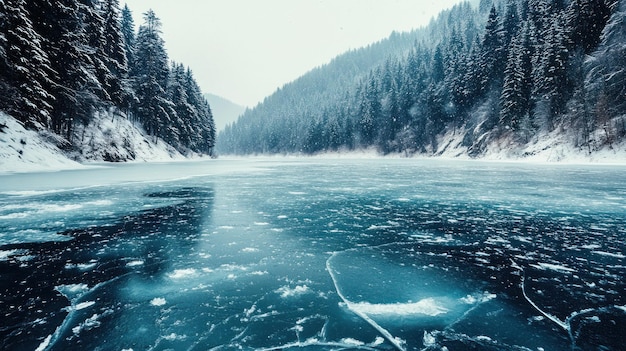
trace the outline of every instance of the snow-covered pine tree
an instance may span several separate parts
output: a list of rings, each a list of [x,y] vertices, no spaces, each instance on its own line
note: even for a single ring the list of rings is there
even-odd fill
[[[149,135],[157,137],[165,136],[172,131],[167,128],[172,124],[170,115],[174,112],[172,103],[167,97],[167,88],[169,72],[168,63],[168,58],[161,35],[161,23],[154,11],[150,10],[144,14],[144,24],[140,26],[137,37],[136,46],[136,60],[131,71],[136,96],[138,101],[135,107],[134,112],[138,119],[142,124]]]
[[[363,89],[361,90],[362,94],[359,98],[360,100],[359,113],[360,119],[359,123],[361,140],[362,146],[367,147],[372,146],[377,140],[380,123],[382,108],[379,96],[379,92],[375,78],[372,74],[366,81]]]
[[[132,98],[133,93],[128,80],[128,64],[124,37],[122,33],[120,15],[119,0],[104,0],[101,9],[104,25],[102,34],[104,44],[102,48],[104,62],[109,72],[107,83],[104,88],[107,91],[112,103],[116,106],[125,109]]]
[[[9,71],[11,65],[9,62],[7,55],[8,41],[5,35],[7,24],[8,18],[7,9],[4,0],[0,0],[0,66],[0,72],[4,72],[4,74],[0,74],[0,92],[4,92],[8,91],[11,87],[8,81],[7,73],[5,73]]]
[[[525,20],[517,33],[513,38],[509,47],[509,52],[506,66],[502,93],[500,100],[500,126],[517,131],[520,127],[520,122],[525,118],[529,118],[530,97],[532,82],[531,77],[532,69],[531,62],[532,50],[529,32],[529,23]]]
[[[170,100],[176,113],[172,118],[172,126],[170,126],[170,134],[167,141],[176,146],[186,145],[190,148],[194,148],[192,143],[193,139],[193,132],[190,128],[191,121],[195,112],[194,106],[190,105],[185,86],[185,69],[183,65],[173,62],[171,66],[168,85],[168,96]]]
[[[593,111],[593,121],[589,122],[595,128],[602,128],[605,132],[605,140],[598,143],[607,143],[614,139],[626,137],[626,14],[626,1],[621,1],[613,7],[613,12],[602,34],[602,42],[595,52],[587,59],[585,70],[586,74],[585,81],[585,89],[587,97],[587,110]]]
[[[215,145],[216,133],[215,125],[212,112],[209,103],[203,95],[201,90],[194,77],[191,69],[187,68],[185,75],[185,85],[186,93],[189,104],[194,108],[194,113],[193,118],[188,123],[188,129],[195,131],[191,145],[195,146],[192,150],[203,153],[212,154]]]
[[[29,14],[25,7],[26,0],[2,0],[0,6],[0,108],[22,122],[26,127],[40,130],[50,127],[52,104],[54,99],[47,89],[51,84],[49,77],[52,72],[48,56],[42,47],[43,38],[35,31]]]
[[[52,68],[55,74],[49,90],[55,98],[53,105],[51,129],[56,133],[64,136],[70,141],[72,134],[73,126],[76,120],[88,121],[91,117],[100,100],[98,93],[103,90],[95,71],[93,49],[89,44],[89,39],[86,32],[86,25],[84,21],[88,19],[91,8],[75,0],[41,0],[27,2],[27,7],[31,15],[36,29],[44,38],[44,50],[48,53]]]
[[[571,93],[571,88],[568,83],[568,77],[567,72],[569,55],[569,51],[567,47],[567,37],[565,31],[563,14],[558,11],[552,18],[551,24],[549,28],[545,33],[546,37],[541,65],[543,76],[540,85],[540,92],[543,103],[547,104],[545,111],[549,113],[545,118],[546,125],[550,130],[554,127],[553,122],[554,117],[563,112],[564,105]]]
[[[522,18],[519,1],[517,0],[511,0],[506,3],[505,10],[502,21],[502,25],[504,33],[504,43],[508,44],[517,33],[522,23]]]
[[[104,28],[104,19],[101,14],[99,0],[78,0],[79,8],[78,16],[80,21],[79,26],[82,30],[84,39],[86,45],[82,48],[90,53],[91,63],[93,66],[93,71],[96,75],[99,85],[92,87],[99,90],[93,92],[100,98],[99,103],[110,100],[106,87],[110,78],[110,73],[104,62],[105,59],[103,49],[106,44],[103,32]]]
[[[121,13],[121,21],[120,28],[123,39],[125,52],[129,71],[132,70],[132,67],[135,61],[135,51],[136,39],[135,26],[133,17],[132,12],[126,4]]]
[[[503,76],[504,66],[506,61],[505,38],[505,32],[500,21],[500,17],[494,4],[491,9],[489,15],[481,43],[482,50],[479,63],[480,91],[481,95],[494,88],[501,86],[501,80]]]

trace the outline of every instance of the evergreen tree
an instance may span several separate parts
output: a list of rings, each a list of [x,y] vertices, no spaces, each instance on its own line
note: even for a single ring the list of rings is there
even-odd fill
[[[97,99],[92,99],[91,104],[95,109],[100,109],[112,101],[111,95],[113,82],[116,78],[110,70],[110,66],[114,66],[112,58],[108,57],[106,47],[115,44],[106,42],[110,37],[105,35],[105,21],[102,15],[99,0],[79,0],[79,13],[80,22],[79,26],[84,36],[84,50],[89,52],[89,61],[85,62],[89,70],[95,74],[95,79],[89,79],[87,88],[93,96],[97,96]]]
[[[380,125],[379,121],[381,117],[381,105],[379,97],[379,92],[374,76],[370,77],[362,90],[362,94],[359,99],[360,101],[359,113],[360,117],[360,130],[361,142],[364,147],[371,146],[377,141],[378,130]]]
[[[569,52],[567,48],[567,40],[562,16],[557,14],[553,18],[552,23],[549,29],[546,33],[546,39],[540,67],[542,76],[538,86],[540,94],[540,98],[546,106],[545,112],[549,114],[543,117],[547,119],[547,128],[553,129],[552,120],[557,114],[561,113],[567,98],[571,91],[568,85],[567,69]]]
[[[520,10],[519,2],[516,0],[509,0],[506,5],[506,9],[503,17],[502,24],[503,29],[504,33],[504,38],[503,40],[506,46],[511,42],[512,39],[518,31],[521,25],[522,21]]]
[[[173,105],[167,95],[167,88],[169,73],[168,58],[161,35],[161,23],[153,11],[150,10],[144,14],[144,24],[140,26],[137,38],[136,49],[136,62],[131,73],[138,102],[135,108],[135,114],[146,130],[149,135],[158,137],[166,135],[172,131],[167,130],[173,110]]]
[[[104,0],[102,10],[104,23],[103,32],[103,59],[109,74],[107,77],[105,88],[113,104],[118,107],[127,106],[133,94],[128,79],[128,64],[125,46],[125,41],[121,30],[120,13],[119,4],[118,0]]]
[[[135,45],[136,41],[135,34],[135,27],[134,20],[131,11],[126,4],[122,11],[120,28],[123,39],[124,45],[124,49],[126,56],[126,61],[128,65],[129,71],[135,60]]]
[[[93,10],[92,4],[79,3],[75,0],[40,0],[25,3],[30,14],[36,31],[43,36],[43,50],[48,53],[54,74],[52,81],[47,90],[55,97],[52,110],[51,127],[54,132],[64,136],[70,141],[75,120],[87,121],[93,113],[100,99],[98,95],[102,88],[95,71],[93,48],[90,45],[84,21],[89,20]]]
[[[35,31],[28,12],[25,7],[25,0],[5,0],[0,2],[0,64],[0,108],[20,120],[26,127],[36,129],[44,129],[50,126],[53,97],[47,90],[51,83],[48,77],[52,72],[48,56],[42,47],[43,38]]]
[[[501,85],[501,81],[504,69],[504,64],[506,61],[506,55],[504,39],[504,32],[496,9],[494,4],[490,11],[485,30],[481,44],[482,50],[478,67],[480,80],[480,93],[483,94],[492,89]]]
[[[529,32],[529,23],[525,22],[511,42],[505,73],[503,88],[501,97],[500,124],[515,131],[520,127],[521,120],[529,115],[531,87],[532,83],[531,74],[532,74],[531,57],[532,50]]]
[[[611,134],[621,138],[626,137],[626,118],[623,117],[626,109],[626,2],[622,1],[615,8],[614,12],[603,32],[603,39],[597,51],[586,60],[584,88],[587,96],[586,105],[586,110],[592,112],[592,116],[588,116],[591,120],[586,123],[594,126],[590,130],[598,127],[604,128],[607,138]],[[612,103],[607,104],[608,100]]]

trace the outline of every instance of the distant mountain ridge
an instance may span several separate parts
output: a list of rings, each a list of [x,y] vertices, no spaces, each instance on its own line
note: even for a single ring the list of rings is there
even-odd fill
[[[541,154],[552,160],[561,160],[570,152],[590,156],[607,150],[619,154],[626,148],[626,65],[623,58],[626,53],[626,0],[515,0],[480,0],[477,7],[465,2],[441,13],[429,26],[409,33],[394,33],[386,40],[340,55],[328,64],[315,69],[278,90],[223,131],[218,138],[217,151],[221,154],[297,154],[374,149],[383,154],[468,157],[533,158]]]
[[[208,101],[211,108],[216,129],[218,132],[223,130],[227,125],[236,121],[239,116],[245,112],[246,107],[233,102],[227,99],[207,92],[204,96],[207,101]]]

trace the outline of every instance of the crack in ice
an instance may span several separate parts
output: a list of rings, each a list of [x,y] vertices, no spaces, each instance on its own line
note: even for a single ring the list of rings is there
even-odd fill
[[[358,304],[353,303],[346,298],[341,291],[339,287],[338,281],[336,276],[330,266],[330,262],[339,252],[335,252],[330,256],[326,262],[326,268],[333,282],[336,291],[338,295],[348,308],[349,309],[358,316],[373,327],[376,330],[396,348],[400,351],[406,351],[402,341],[393,336],[392,334],[377,323],[365,313],[358,309]]]

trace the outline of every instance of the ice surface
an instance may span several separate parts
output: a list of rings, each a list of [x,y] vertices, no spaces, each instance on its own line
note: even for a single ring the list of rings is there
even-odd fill
[[[0,177],[0,321],[0,349],[228,350],[349,349],[373,350],[507,350],[618,349],[624,344],[626,252],[626,189],[623,166],[558,166],[392,159],[339,159],[260,159],[162,164],[140,164],[43,174],[4,175]]]

